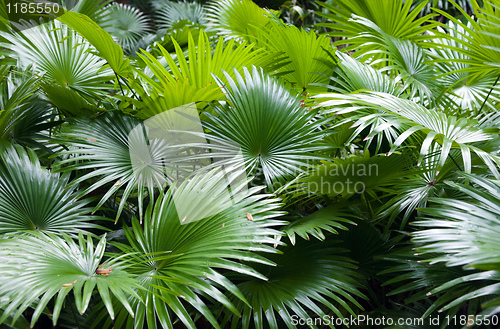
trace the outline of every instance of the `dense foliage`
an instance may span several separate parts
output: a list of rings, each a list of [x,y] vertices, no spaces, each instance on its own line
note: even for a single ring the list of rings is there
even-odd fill
[[[351,328],[496,327],[478,322],[500,313],[500,0],[431,1],[387,0],[268,1],[226,0],[197,2],[160,0],[116,2],[87,0],[54,2],[70,10],[49,21],[32,21],[32,27],[20,29],[9,23],[7,0],[0,0],[0,328],[257,328],[344,327],[331,319],[350,320],[359,316],[395,320],[377,324],[351,322]],[[199,118],[196,132],[183,125],[170,126],[169,115],[189,104]],[[202,161],[212,172],[198,171],[181,183],[162,178]],[[182,133],[183,145],[159,139],[151,124],[160,117],[159,130]],[[240,185],[217,166],[233,168],[235,149],[244,174]],[[172,167],[154,164],[160,154]],[[397,319],[424,319],[419,323],[400,323]],[[231,195],[225,194],[228,178]],[[208,144],[197,142],[204,135]]]

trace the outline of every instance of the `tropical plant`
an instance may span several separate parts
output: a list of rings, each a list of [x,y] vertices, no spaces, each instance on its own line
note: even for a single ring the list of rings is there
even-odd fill
[[[5,33],[0,34],[9,42],[2,45],[10,50],[9,56],[16,58],[19,66],[25,70],[29,67],[37,77],[46,97],[59,109],[65,113],[74,115],[80,112],[91,114],[97,107],[96,101],[104,96],[105,82],[110,80],[110,71],[103,68],[105,63],[102,59],[90,52],[92,48],[88,42],[73,31],[57,21],[19,32]]]
[[[208,8],[209,12],[208,17],[213,20],[212,27],[221,35],[233,38],[245,38],[250,35],[257,32],[271,22],[267,12],[251,1],[247,0],[222,0],[224,1],[213,2],[212,5]]]
[[[187,20],[193,23],[203,25],[207,23],[206,15],[204,7],[200,4],[195,2],[179,2],[164,1],[160,2],[157,2],[157,25],[159,29],[172,29],[176,23]]]
[[[434,328],[438,320],[441,328],[496,328],[500,314],[499,263],[500,175],[500,4],[497,0],[429,1],[411,0],[259,1],[242,0],[200,1],[56,1],[62,12],[21,27],[8,19],[15,2],[0,0],[0,328],[9,328],[319,328],[330,327],[371,328]],[[375,323],[357,323],[362,318],[377,319]]]
[[[122,4],[113,4],[106,8],[107,21],[103,26],[104,29],[109,32],[122,47],[125,51],[130,52],[143,36],[144,37],[149,31],[149,23],[147,17],[134,7]]]
[[[318,14],[328,19],[329,22],[317,24],[331,30],[330,35],[341,38],[336,43],[340,45],[348,45],[347,49],[351,50],[356,48],[360,45],[374,40],[368,36],[364,36],[368,29],[364,26],[355,20],[358,18],[362,18],[370,20],[382,30],[386,34],[399,39],[416,41],[426,39],[425,32],[435,26],[435,23],[429,20],[436,14],[429,14],[423,17],[418,17],[420,10],[427,4],[424,2],[412,9],[412,1],[397,0],[393,1],[385,0],[378,2],[367,0],[356,1],[352,0],[339,0],[334,3],[323,2],[318,3],[329,11],[326,13],[318,12]],[[368,45],[364,49],[362,46],[359,50],[374,49]],[[429,25],[423,25],[424,22]]]
[[[51,299],[57,294],[57,296],[52,315],[53,323],[56,324],[63,305],[64,300],[68,293],[73,292],[77,309],[83,314],[89,304],[92,293],[96,287],[112,319],[114,315],[110,297],[110,292],[133,314],[125,294],[137,296],[133,288],[137,286],[137,282],[132,277],[113,262],[108,261],[109,268],[104,268],[106,275],[99,274],[98,266],[103,257],[106,244],[104,236],[94,248],[92,239],[89,234],[86,239],[80,231],[77,243],[66,235],[60,236],[35,232],[25,236],[19,235],[12,238],[3,238],[0,242],[1,247],[0,256],[3,275],[0,284],[2,288],[2,296],[10,297],[0,304],[4,312],[0,319],[2,323],[12,311],[15,315],[11,318],[14,323],[26,308],[36,304],[30,326],[34,325]],[[26,282],[30,282],[31,289],[25,289]]]
[[[316,111],[304,111],[297,96],[285,89],[281,83],[264,74],[253,66],[252,73],[244,67],[244,76],[235,71],[236,81],[231,78],[228,73],[224,72],[228,83],[222,90],[227,96],[227,102],[224,107],[218,105],[215,109],[216,115],[207,114],[210,121],[205,124],[212,133],[208,135],[210,140],[223,144],[228,141],[235,143],[240,147],[249,173],[254,173],[257,168],[261,168],[267,184],[269,185],[300,173],[311,160],[319,158],[312,153],[325,147],[318,142],[321,138],[320,126],[323,120],[315,120]],[[218,84],[223,85],[220,79]]]

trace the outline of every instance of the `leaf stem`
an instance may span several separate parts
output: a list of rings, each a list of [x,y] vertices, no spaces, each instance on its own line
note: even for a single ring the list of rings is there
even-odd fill
[[[121,91],[124,97],[125,96],[126,96],[122,87],[119,76],[118,75],[116,72],[114,72],[118,83]]]
[[[135,92],[128,83],[126,79],[122,77],[123,80],[126,85],[129,89],[130,90],[131,90],[133,94],[138,101],[141,101],[141,99]]]
[[[483,108],[488,99],[492,92],[494,88],[498,82],[500,78],[500,75],[499,75],[496,80],[492,87],[491,88],[480,109],[479,110],[480,113]]]
[[[448,156],[453,162],[460,171],[463,171],[456,161],[455,160],[451,154],[448,154]]]

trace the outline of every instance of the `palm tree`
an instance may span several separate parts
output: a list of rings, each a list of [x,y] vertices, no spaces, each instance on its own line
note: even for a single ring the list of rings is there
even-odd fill
[[[292,1],[275,10],[263,8],[249,0],[224,0],[209,2],[150,0],[146,7],[157,9],[149,15],[132,5],[89,1],[54,1],[65,11],[49,20],[32,21],[29,29],[15,29],[8,17],[13,1],[0,1],[0,328],[265,328],[338,327],[358,317],[391,319],[384,326],[354,323],[351,328],[428,328],[438,320],[442,328],[496,327],[499,314],[500,281],[498,230],[500,215],[500,142],[500,5],[497,0],[439,1]],[[423,319],[409,325],[400,319]],[[171,122],[176,115],[182,125]]]

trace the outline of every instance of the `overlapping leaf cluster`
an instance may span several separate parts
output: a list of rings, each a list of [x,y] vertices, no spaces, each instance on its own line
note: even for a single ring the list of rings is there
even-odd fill
[[[489,316],[500,313],[499,298],[500,142],[500,4],[496,1],[425,1],[381,0],[293,1],[268,10],[249,0],[220,0],[205,4],[186,1],[150,0],[145,4],[155,12],[145,14],[131,4],[82,0],[51,22],[20,30],[8,24],[5,0],[0,0],[0,325],[17,328],[55,326],[74,328],[298,328],[292,318],[354,317],[360,314],[395,318],[473,315]],[[134,138],[145,141],[143,155],[164,154],[163,162],[175,162],[185,154],[150,135],[147,120],[189,103],[199,114],[201,130],[212,147],[204,154],[192,155],[190,159],[210,158],[213,152],[230,152],[235,144],[240,152],[248,193],[228,201],[222,197],[220,176],[201,172],[178,184],[156,177],[144,181],[133,154]],[[180,218],[181,208],[204,219],[186,223]],[[167,175],[168,167],[158,167],[156,174]],[[243,186],[230,185],[235,194]],[[229,157],[218,164],[232,165]],[[219,196],[206,205],[209,196]]]

